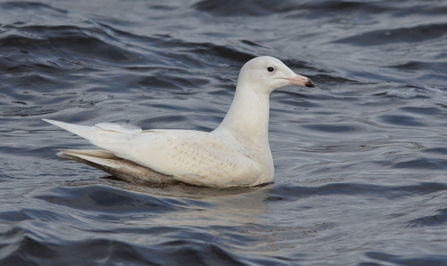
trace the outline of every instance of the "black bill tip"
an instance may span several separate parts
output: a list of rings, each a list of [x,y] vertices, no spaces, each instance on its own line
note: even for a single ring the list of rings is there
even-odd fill
[[[311,79],[308,79],[306,83],[305,82],[305,87],[310,87],[315,88],[316,87],[314,83]]]

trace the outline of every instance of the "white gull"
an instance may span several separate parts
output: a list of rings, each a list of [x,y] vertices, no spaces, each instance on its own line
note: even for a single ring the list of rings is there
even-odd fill
[[[234,98],[229,111],[219,126],[213,132],[205,132],[190,130],[163,130],[159,129],[143,130],[139,127],[126,124],[100,123],[93,126],[81,126],[47,119],[43,120],[82,137],[104,150],[63,150],[58,153],[60,157],[84,163],[102,170],[120,179],[133,183],[146,184],[163,184],[179,182],[208,187],[249,187],[271,182],[274,176],[274,167],[268,137],[269,105],[269,95],[273,90],[289,85],[296,85],[314,88],[314,84],[309,78],[296,74],[281,61],[270,56],[261,56],[248,61],[241,69]]]

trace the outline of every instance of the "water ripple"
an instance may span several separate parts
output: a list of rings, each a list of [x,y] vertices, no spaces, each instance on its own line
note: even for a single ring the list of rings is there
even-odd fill
[[[447,6],[444,1],[277,1],[253,0],[247,1],[169,0],[161,2],[139,1],[48,1],[44,3],[23,1],[3,1],[0,5],[0,150],[0,265],[400,265],[444,265],[446,233],[446,122],[447,106],[445,70],[447,66],[446,40]],[[117,181],[92,168],[57,158],[55,152],[62,148],[93,148],[88,142],[44,123],[41,117],[88,125],[103,122],[130,122],[146,128],[178,128],[210,131],[219,124],[231,104],[239,70],[243,63],[256,56],[265,54],[279,57],[296,72],[310,77],[318,86],[313,89],[293,86],[282,88],[271,95],[270,143],[275,161],[275,183],[260,187],[237,189],[210,189],[184,185],[141,187]]]

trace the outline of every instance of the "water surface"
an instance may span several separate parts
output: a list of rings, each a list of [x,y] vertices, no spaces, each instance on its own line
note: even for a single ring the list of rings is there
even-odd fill
[[[0,265],[443,265],[447,265],[447,184],[446,180],[447,158],[446,133],[447,3],[443,1],[274,1],[140,1],[68,1],[48,0],[44,1],[0,1]],[[276,168],[275,183],[263,187],[219,190],[186,186],[140,187],[104,178],[104,173],[86,166],[57,158],[54,152],[61,148],[93,148],[86,141],[43,122],[44,118],[89,125],[101,122],[129,122],[145,128],[177,128],[210,131],[219,124],[230,105],[240,67],[248,60],[258,55],[272,55],[282,60],[296,72],[310,77],[317,85],[316,90],[292,86],[280,89],[271,95],[270,140]]]

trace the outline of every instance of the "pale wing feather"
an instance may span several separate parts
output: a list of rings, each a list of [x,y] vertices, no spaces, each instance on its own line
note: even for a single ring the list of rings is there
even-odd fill
[[[248,153],[240,146],[220,137],[209,133],[197,131],[182,131],[176,130],[168,131],[164,130],[137,134],[128,141],[130,147],[127,152],[124,158],[168,175],[172,175],[177,179],[181,181],[201,185],[221,183],[222,187],[229,184],[236,185],[246,185],[250,184],[256,180],[262,172],[260,165],[256,162],[248,157]]]
[[[109,141],[107,140],[113,141],[117,138],[121,138],[125,134],[130,134],[135,133],[142,132],[142,129],[136,126],[128,124],[101,123],[92,126],[85,126],[72,124],[53,120],[47,119],[42,119],[45,121],[52,124],[62,128],[86,139],[92,141],[96,140]]]
[[[249,158],[247,151],[240,146],[218,136],[206,132],[182,130],[152,130],[126,134],[114,132],[97,131],[89,138],[92,143],[115,154],[120,157],[134,162],[164,174],[173,176],[180,181],[201,185],[220,183],[224,186],[230,185],[248,185],[256,180],[262,171],[258,163]]]
[[[188,183],[200,185],[226,186],[249,185],[259,177],[264,169],[256,162],[250,158],[248,152],[241,146],[220,136],[205,132],[184,130],[149,130],[143,131],[138,128],[109,123],[101,123],[91,127],[75,125],[52,120],[45,120],[48,122],[65,129],[89,140],[92,144],[109,151],[120,157],[134,162],[166,175],[174,176],[178,180]]]
[[[110,131],[114,131],[124,133],[129,133],[142,132],[143,130],[139,127],[138,126],[126,123],[120,124],[104,122],[102,123],[96,124],[94,127],[105,130]]]

